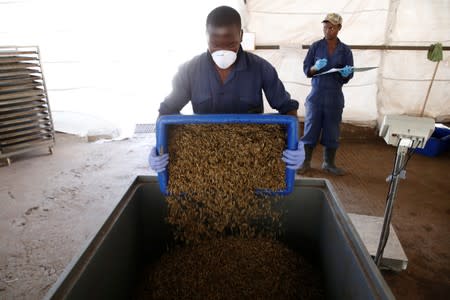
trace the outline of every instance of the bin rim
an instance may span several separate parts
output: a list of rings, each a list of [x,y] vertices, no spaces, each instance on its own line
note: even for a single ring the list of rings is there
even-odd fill
[[[356,258],[356,260],[363,270],[366,270],[365,274],[368,278],[372,290],[377,297],[374,299],[395,299],[393,294],[363,243],[353,224],[348,216],[331,183],[328,179],[322,178],[296,178],[293,186],[301,188],[317,188],[325,192],[326,199],[330,203],[330,207],[337,220],[338,225],[344,234],[344,236],[352,247],[352,251]],[[158,177],[150,175],[138,175],[133,181],[123,196],[101,226],[95,235],[88,239],[59,276],[57,280],[42,299],[46,300],[55,299],[61,299],[60,295],[64,295],[72,289],[74,285],[81,276],[90,260],[90,255],[98,248],[108,235],[116,221],[118,220],[135,192],[143,185],[150,183],[158,184]]]

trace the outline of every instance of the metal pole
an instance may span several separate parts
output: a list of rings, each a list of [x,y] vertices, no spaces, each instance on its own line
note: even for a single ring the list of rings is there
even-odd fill
[[[440,61],[438,61],[436,65],[430,82],[425,99],[420,113],[420,117],[423,117],[425,109],[426,106],[428,101],[430,92],[435,78],[435,76],[437,72]]]
[[[375,258],[375,262],[378,267],[380,267],[380,265],[384,250],[389,236],[390,224],[392,216],[392,212],[397,191],[401,168],[404,166],[404,162],[405,158],[408,148],[404,146],[399,146],[394,167],[394,176],[391,178],[392,182],[390,186],[388,198],[385,211],[383,224],[382,231],[380,236],[380,240]]]
[[[392,50],[415,51],[428,51],[430,47],[428,46],[417,46],[397,45],[347,45],[353,50]],[[280,45],[255,45],[256,49],[260,48],[265,49],[272,49],[276,47],[280,48]],[[311,45],[302,45],[301,48],[304,49],[309,49]],[[450,50],[450,46],[444,46],[442,50],[446,51]]]

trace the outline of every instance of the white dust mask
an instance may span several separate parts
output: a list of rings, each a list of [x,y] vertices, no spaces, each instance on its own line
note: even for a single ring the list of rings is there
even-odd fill
[[[222,69],[226,69],[230,67],[236,60],[237,56],[236,52],[228,50],[220,50],[213,52],[211,55],[215,63],[218,67]]]

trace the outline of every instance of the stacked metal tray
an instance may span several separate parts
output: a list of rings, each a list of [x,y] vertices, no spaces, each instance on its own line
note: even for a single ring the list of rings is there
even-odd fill
[[[8,165],[10,165],[12,156],[26,152],[38,147],[48,147],[51,154],[53,152],[54,138],[54,130],[45,82],[40,59],[39,47],[35,46],[31,47],[8,46],[6,47],[0,47],[0,159],[5,159]]]

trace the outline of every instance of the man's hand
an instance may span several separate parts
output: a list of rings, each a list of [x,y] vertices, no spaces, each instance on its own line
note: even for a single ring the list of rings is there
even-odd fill
[[[343,69],[339,70],[339,73],[344,77],[348,77],[353,71],[353,67],[348,65],[346,65]]]
[[[283,155],[282,160],[286,163],[286,167],[289,169],[298,170],[302,164],[305,158],[304,144],[300,141],[298,144],[297,150],[291,150],[287,149],[283,151]]]
[[[311,68],[312,70],[317,72],[318,71],[327,65],[327,59],[325,58],[321,58],[323,59],[318,59],[315,63],[313,67]]]
[[[153,147],[150,153],[148,158],[149,164],[151,169],[157,172],[157,173],[162,172],[165,170],[168,164],[169,158],[168,154],[158,155],[156,149],[156,147]]]

